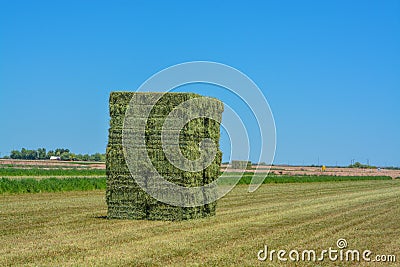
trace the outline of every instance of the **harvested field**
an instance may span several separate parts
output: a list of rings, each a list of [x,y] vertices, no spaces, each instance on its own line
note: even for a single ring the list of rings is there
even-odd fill
[[[97,162],[75,161],[69,161],[47,160],[26,160],[6,159],[0,159],[0,166],[14,167],[19,168],[78,168],[101,169],[105,169],[105,162]]]
[[[298,175],[313,175],[336,176],[388,176],[394,178],[400,177],[400,170],[384,169],[384,168],[380,170],[376,169],[346,168],[348,167],[327,167],[326,171],[322,171],[320,167],[297,166],[275,165],[271,167],[270,174],[279,175],[297,176]],[[268,171],[266,166],[262,166],[256,170],[255,165],[250,169],[244,171],[249,172],[263,173]],[[237,172],[237,170],[231,168],[227,165],[222,165],[220,170],[225,170],[225,168],[227,172]]]
[[[393,254],[400,257],[400,232],[398,224],[400,215],[400,181],[396,180],[372,181],[265,185],[254,193],[247,193],[247,186],[238,186],[219,202],[217,216],[204,219],[176,222],[154,221],[109,220],[105,219],[107,212],[103,191],[47,193],[16,195],[1,195],[0,236],[0,266],[12,265],[97,266],[281,266],[276,260],[272,262],[261,262],[257,260],[257,252],[267,244],[272,249],[323,249],[336,246],[336,241],[340,238],[345,238],[350,248],[363,250],[367,249],[380,254]],[[326,260],[319,266],[348,266],[350,263],[336,263]],[[316,266],[318,263],[298,262],[296,266]],[[384,266],[371,263],[360,262],[357,266]],[[289,262],[284,266],[295,266]]]

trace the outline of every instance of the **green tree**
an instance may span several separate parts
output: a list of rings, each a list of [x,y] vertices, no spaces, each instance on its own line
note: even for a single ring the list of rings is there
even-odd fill
[[[100,153],[96,153],[91,156],[91,160],[96,161],[101,161],[101,154]]]
[[[55,155],[58,156],[60,156],[64,153],[69,153],[70,151],[69,149],[59,148],[58,147],[55,151]]]
[[[61,160],[65,160],[66,161],[71,159],[70,154],[69,152],[63,152],[60,156]]]
[[[46,149],[44,148],[38,148],[37,153],[38,151],[38,158],[41,159],[46,159]]]
[[[22,155],[20,151],[16,150],[12,150],[10,154],[10,158],[13,159],[22,159]]]
[[[46,158],[48,159],[52,156],[55,156],[55,152],[52,150],[51,150],[47,152],[47,154]]]

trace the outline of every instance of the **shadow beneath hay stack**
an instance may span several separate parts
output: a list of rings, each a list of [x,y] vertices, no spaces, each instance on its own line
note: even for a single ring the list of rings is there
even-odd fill
[[[93,218],[100,219],[107,219],[109,218],[105,215],[103,216],[96,216]]]

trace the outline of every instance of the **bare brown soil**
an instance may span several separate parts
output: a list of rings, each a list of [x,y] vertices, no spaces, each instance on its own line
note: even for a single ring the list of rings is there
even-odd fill
[[[246,170],[246,172],[251,172],[262,173],[269,172],[276,175],[317,175],[340,176],[388,176],[394,178],[400,177],[400,170],[379,169],[367,169],[339,167],[327,167],[324,172],[320,167],[297,166],[275,165],[270,167],[268,166],[261,166],[256,169],[255,165],[251,170]],[[105,163],[95,162],[77,162],[65,161],[43,160],[22,160],[0,159],[0,166],[5,165],[21,166],[22,167],[47,166],[63,168],[73,167],[95,169],[105,169]],[[229,172],[236,172],[239,170],[231,169],[229,165],[222,165],[220,170],[225,170]]]
[[[85,168],[94,169],[105,169],[105,163],[101,162],[88,162],[70,161],[48,160],[25,160],[5,159],[0,159],[0,166],[5,165],[12,165],[16,167],[32,167],[36,166],[43,167],[47,166],[52,167],[57,167],[61,168],[66,167],[66,168],[71,167]]]
[[[375,168],[376,169],[368,169],[337,167],[327,167],[324,172],[320,167],[291,166],[275,165],[270,167],[270,171],[267,165],[258,168],[257,170],[255,166],[250,170],[246,170],[246,172],[254,172],[258,173],[269,172],[273,174],[280,175],[317,175],[340,176],[388,176],[394,178],[400,177],[400,170],[395,170],[383,169],[379,170]],[[223,165],[222,168],[225,169],[228,167],[227,172],[234,172],[238,170],[230,169],[228,165]]]

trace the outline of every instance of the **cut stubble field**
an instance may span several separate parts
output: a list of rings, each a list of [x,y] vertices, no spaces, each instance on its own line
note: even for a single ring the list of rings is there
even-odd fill
[[[247,185],[240,185],[218,202],[217,216],[204,219],[178,222],[114,220],[105,219],[106,212],[105,195],[104,190],[76,192],[0,195],[0,266],[14,265],[101,266],[107,265],[118,266],[265,266],[283,266],[277,260],[261,262],[257,258],[257,253],[267,245],[271,249],[299,250],[312,249],[319,251],[330,247],[336,248],[336,241],[340,238],[345,238],[348,243],[348,248],[362,250],[368,249],[377,254],[388,254],[400,256],[400,180],[383,180],[379,181],[359,181],[271,184],[263,185],[255,193],[247,193]],[[355,264],[347,262],[332,262],[326,259],[322,262],[286,262],[286,266],[345,266]],[[375,266],[374,263],[359,262],[359,266]]]

